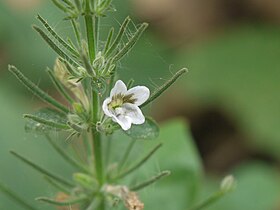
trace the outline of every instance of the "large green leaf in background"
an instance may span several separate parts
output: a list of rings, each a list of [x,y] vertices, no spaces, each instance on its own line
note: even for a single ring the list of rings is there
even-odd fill
[[[149,161],[145,163],[143,167],[136,171],[128,177],[127,182],[133,186],[136,183],[146,180],[162,171],[167,170],[171,170],[171,175],[161,180],[155,184],[144,189],[140,193],[141,198],[145,204],[145,209],[178,210],[184,210],[194,202],[199,192],[202,170],[200,159],[189,132],[188,127],[184,121],[179,119],[168,122],[161,126],[159,139],[146,141],[142,140],[138,140],[129,158],[127,165],[131,165],[131,163],[136,162],[139,158],[144,156],[152,147],[162,141],[163,146],[153,155]],[[111,159],[112,162],[116,162],[124,153],[126,146],[130,140],[129,138],[120,133],[112,138],[112,147],[116,153]]]
[[[280,94],[280,27],[256,26],[249,25],[227,31],[215,39],[204,43],[181,53],[178,63],[188,65],[190,71],[184,82],[181,83],[186,91],[186,95],[191,95],[192,103],[206,106],[215,104],[219,107],[228,110],[241,127],[245,133],[249,134],[254,139],[253,143],[279,157],[280,157]]]
[[[47,184],[41,175],[28,166],[11,155],[9,152],[12,149],[22,154],[37,163],[68,178],[73,171],[68,164],[62,161],[45,139],[40,136],[25,133],[24,127],[25,121],[22,117],[22,114],[30,111],[31,104],[23,97],[15,93],[10,92],[10,90],[6,88],[6,84],[2,81],[0,84],[0,102],[1,106],[0,113],[1,118],[0,125],[0,181],[10,188],[27,201],[32,204],[35,204],[40,209],[53,209],[44,204],[40,204],[34,200],[35,197],[45,195],[54,195],[54,189]],[[0,209],[4,209],[21,210],[22,208],[7,198],[0,191]]]
[[[192,205],[196,200],[199,191],[202,173],[202,168],[199,156],[189,131],[187,124],[182,120],[174,120],[163,125],[160,134],[159,141],[163,143],[163,147],[158,152],[155,156],[154,161],[149,162],[149,168],[157,166],[155,170],[171,170],[171,175],[154,186],[143,191],[142,195],[147,209],[176,210],[183,210]]]
[[[256,210],[278,210],[280,205],[279,199],[280,197],[280,187],[279,171],[275,168],[262,162],[258,162],[250,161],[239,166],[233,170],[233,174],[234,174],[237,181],[237,186],[235,190],[231,193],[227,195],[218,202],[214,204],[206,210],[247,210],[251,209]],[[215,179],[208,178],[204,184],[205,192],[204,196],[208,195],[215,190],[218,186],[217,180],[213,181]]]

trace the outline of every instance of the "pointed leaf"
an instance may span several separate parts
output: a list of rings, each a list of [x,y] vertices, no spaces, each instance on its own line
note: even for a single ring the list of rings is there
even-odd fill
[[[52,0],[52,1],[54,4],[56,6],[61,10],[64,12],[67,12],[68,11],[66,7],[62,4],[56,0]]]
[[[62,149],[56,144],[54,140],[52,140],[47,134],[46,137],[49,142],[52,146],[65,160],[78,169],[84,172],[88,173],[90,171],[87,168],[75,159],[71,157],[67,152],[66,154],[66,151]]]
[[[103,51],[104,55],[108,50],[111,43],[114,32],[114,28],[111,28],[111,30],[109,32],[105,46]]]
[[[72,47],[61,38],[52,28],[47,22],[44,18],[39,15],[37,15],[37,19],[41,22],[51,35],[66,49],[71,53],[72,53],[73,56],[78,57],[79,57],[79,53]]]
[[[47,176],[43,177],[47,180],[46,181],[56,189],[61,192],[63,192],[69,195],[71,194],[71,190],[69,189],[68,189],[60,184],[54,180],[50,178]]]
[[[131,20],[130,17],[127,17],[124,21],[117,35],[117,36],[112,44],[108,50],[108,51],[105,52],[105,56],[107,57],[116,49],[120,42],[125,32],[128,25]]]
[[[140,106],[141,107],[143,107],[148,104],[154,100],[158,97],[173,84],[175,83],[177,79],[185,73],[188,71],[186,70],[188,69],[184,68],[180,70],[175,74],[175,75],[164,84],[156,90],[153,93],[150,97],[145,103]]]
[[[64,96],[65,99],[68,100],[69,103],[72,104],[74,103],[74,100],[72,98],[67,92],[64,87],[61,83],[55,76],[53,72],[54,71],[52,71],[49,69],[47,69],[47,73],[48,73],[53,83],[61,95]]]
[[[25,201],[21,198],[14,192],[6,187],[2,184],[0,182],[0,191],[1,191],[6,195],[16,202],[17,203],[23,208],[27,210],[38,210],[32,206]]]
[[[112,1],[113,0],[104,0],[104,2],[103,0],[99,6],[98,4],[98,8],[97,12],[100,16],[101,15],[105,12],[106,12],[107,9],[110,8]]]
[[[37,201],[41,201],[44,202],[58,206],[67,206],[75,204],[80,203],[88,199],[86,196],[83,197],[70,199],[65,201],[57,201],[53,199],[45,197],[40,197],[36,198]]]
[[[25,126],[25,130],[28,132],[33,132],[33,131],[41,133],[45,133],[54,130],[62,130],[60,129],[66,130],[70,128],[67,124],[67,117],[66,115],[55,110],[50,108],[43,108],[45,109],[41,109],[32,115],[24,115],[25,118],[27,118],[27,122]]]
[[[152,155],[162,146],[161,142],[160,144],[156,145],[151,151],[138,162],[134,165],[131,167],[127,169],[121,173],[115,178],[112,179],[115,180],[116,180],[124,177],[128,175],[134,171],[142,166],[145,162],[149,160]]]
[[[13,73],[21,83],[27,87],[27,89],[39,98],[44,101],[50,104],[64,112],[67,113],[69,112],[68,108],[64,106],[58,102],[53,98],[50,96],[27,78],[14,66],[9,65],[8,67],[9,71]]]
[[[66,4],[67,4],[69,8],[74,9],[75,7],[73,3],[69,0],[60,0],[62,1]]]
[[[164,171],[146,181],[135,186],[130,188],[131,191],[137,191],[142,189],[148,186],[149,186],[157,181],[158,181],[163,178],[170,175],[172,173],[169,171]]]
[[[158,137],[159,135],[159,128],[155,121],[150,118],[147,117],[144,123],[140,125],[132,125],[132,127],[128,130],[124,132],[129,136],[134,139],[154,139]]]
[[[71,64],[77,67],[79,66],[79,64],[65,53],[52,39],[51,37],[38,27],[37,26],[33,26],[34,30],[36,30],[39,34],[47,43],[56,53],[64,59],[68,61]]]
[[[10,151],[11,155],[12,154],[19,159],[33,168],[38,171],[47,176],[48,176],[53,179],[67,186],[71,187],[75,186],[70,182],[66,180],[66,179],[54,174],[54,173],[51,172],[34,163],[30,160],[17,153],[14,151]]]
[[[38,123],[38,124],[36,125],[41,126],[41,124],[54,128],[57,130],[62,130],[60,129],[67,130],[70,128],[65,124],[62,124],[47,120],[46,120],[43,118],[38,117],[34,115],[27,114],[26,113],[23,117],[34,121]]]
[[[115,62],[121,59],[132,49],[139,39],[144,31],[145,31],[148,26],[148,24],[147,23],[143,23],[137,30],[135,33],[125,45],[116,55],[115,57],[114,55],[113,61]]]
[[[79,28],[79,22],[78,24],[77,20],[73,19],[71,19],[71,24],[76,38],[78,45],[81,46],[81,34]]]

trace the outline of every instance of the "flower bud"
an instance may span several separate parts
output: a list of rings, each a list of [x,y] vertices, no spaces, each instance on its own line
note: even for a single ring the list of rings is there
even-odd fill
[[[99,52],[96,57],[96,58],[93,62],[93,66],[94,70],[98,71],[102,70],[102,69],[104,66],[105,62],[105,58],[102,56],[101,52]]]
[[[236,186],[236,182],[233,176],[231,175],[229,175],[225,177],[222,181],[220,187],[221,190],[225,193],[232,191],[235,187]]]
[[[97,180],[96,180],[92,177],[86,174],[82,173],[75,173],[73,176],[73,180],[79,185],[84,188],[88,189],[97,190],[98,186],[98,184]]]
[[[70,76],[64,63],[58,59],[56,59],[54,67],[54,74],[57,79],[64,85],[67,87],[68,87],[68,83],[69,79]]]

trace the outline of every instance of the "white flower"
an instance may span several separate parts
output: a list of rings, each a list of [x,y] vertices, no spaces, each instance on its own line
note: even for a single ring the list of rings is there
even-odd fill
[[[112,118],[113,121],[118,123],[124,131],[130,129],[131,124],[142,124],[145,122],[145,118],[142,113],[142,112],[138,106],[144,103],[150,96],[150,92],[148,88],[144,86],[137,86],[132,88],[128,90],[125,84],[120,80],[118,80],[113,88],[110,93],[110,97],[106,98],[103,103],[102,107],[104,112],[107,116]]]

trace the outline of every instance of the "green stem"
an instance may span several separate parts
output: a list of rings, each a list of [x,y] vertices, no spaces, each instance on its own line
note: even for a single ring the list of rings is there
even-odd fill
[[[92,63],[95,57],[95,43],[94,28],[94,24],[93,19],[91,13],[90,5],[90,1],[88,0],[86,0],[85,13],[85,19],[86,29],[88,44],[89,56],[91,63]]]
[[[98,50],[98,46],[99,40],[98,42],[99,38],[99,24],[100,20],[99,22],[99,17],[95,16],[95,35],[94,33],[95,37],[95,42],[96,40],[95,47],[95,51],[97,54]]]
[[[136,142],[137,141],[133,139],[133,141],[132,139],[126,150],[123,157],[120,162],[119,166],[119,170],[121,170],[126,162],[132,149]]]
[[[103,169],[102,152],[102,147],[101,136],[100,132],[97,131],[95,127],[93,127],[92,130],[93,150],[94,151],[95,165],[97,177],[98,180],[101,187],[104,183]],[[95,126],[98,121],[99,123],[99,112],[100,114],[99,105],[99,96],[97,92],[93,91],[92,94],[92,106],[93,104],[92,111],[92,117],[93,123]]]
[[[220,190],[220,191],[217,192],[213,194],[205,200],[195,206],[194,206],[188,210],[201,210],[211,205],[217,201],[225,195],[225,193],[224,192]]]

